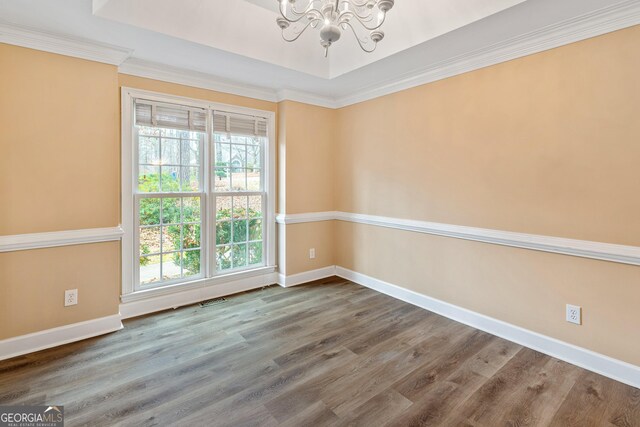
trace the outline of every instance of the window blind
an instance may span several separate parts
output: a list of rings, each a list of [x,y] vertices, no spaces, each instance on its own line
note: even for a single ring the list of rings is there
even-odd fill
[[[206,110],[204,109],[173,104],[165,103],[160,103],[139,99],[135,99],[135,124],[140,125],[193,131],[206,132]]]
[[[265,118],[245,115],[232,114],[216,111],[215,110],[213,124],[214,132],[226,133],[230,133],[238,135],[267,137],[267,122]]]

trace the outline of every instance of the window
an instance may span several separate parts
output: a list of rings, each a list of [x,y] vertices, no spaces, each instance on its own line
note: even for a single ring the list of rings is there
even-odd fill
[[[273,217],[273,181],[268,160],[272,160],[269,130],[274,117],[231,107],[229,111],[196,102],[174,103],[156,99],[163,96],[147,96],[129,95],[131,119],[126,124],[123,111],[123,126],[131,126],[131,207],[132,251],[126,251],[123,242],[123,282],[127,279],[125,270],[131,270],[131,285],[123,283],[124,293],[155,288],[209,280],[221,276],[273,266],[273,228],[266,226]],[[123,198],[123,226],[125,226],[126,203]],[[127,252],[133,256],[130,264],[125,258]],[[123,187],[126,174],[123,166]]]
[[[214,186],[216,213],[216,266],[218,271],[230,270],[264,264],[263,249],[263,215],[266,197],[264,189],[264,177],[263,150],[266,144],[266,121],[252,117],[229,114],[214,112],[215,182]]]

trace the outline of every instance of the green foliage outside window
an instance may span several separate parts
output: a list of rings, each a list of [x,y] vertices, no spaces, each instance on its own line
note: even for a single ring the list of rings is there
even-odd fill
[[[140,202],[140,225],[157,225],[161,223],[160,203],[162,203],[163,224],[181,222],[180,209],[180,198],[142,198]],[[168,226],[166,230],[170,241],[174,247],[188,249],[200,247],[201,229],[200,224],[188,224],[183,226],[183,234],[181,243],[181,233],[179,225]],[[183,264],[184,270],[196,275],[200,270],[200,250],[184,251]],[[182,207],[183,222],[200,222],[200,209],[199,198],[195,203],[185,203]],[[159,174],[149,174],[139,179],[139,190],[143,193],[157,192],[159,188]],[[162,180],[163,191],[179,191],[179,185],[178,178],[169,173],[162,173]],[[180,265],[180,252],[173,253],[173,260],[176,265]],[[146,266],[149,262],[149,257],[140,257],[140,264]],[[141,244],[142,253],[149,253],[148,245]]]

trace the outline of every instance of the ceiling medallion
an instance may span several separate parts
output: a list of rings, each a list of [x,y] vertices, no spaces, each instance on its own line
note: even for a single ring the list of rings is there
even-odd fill
[[[288,42],[292,42],[298,39],[309,27],[320,30],[320,43],[324,50],[325,58],[331,44],[339,40],[343,31],[351,29],[361,49],[367,52],[373,52],[378,44],[384,37],[384,32],[379,29],[385,21],[386,13],[394,6],[394,0],[278,0],[281,15],[276,21],[282,32],[283,39]]]

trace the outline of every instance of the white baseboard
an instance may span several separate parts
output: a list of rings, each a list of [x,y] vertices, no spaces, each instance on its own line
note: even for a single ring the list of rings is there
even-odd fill
[[[152,297],[145,299],[131,301],[120,304],[120,312],[123,319],[126,319],[143,315],[164,310],[197,303],[205,300],[215,298],[259,288],[277,283],[277,274],[273,273],[264,274],[241,278],[241,279],[214,284],[169,294]]]
[[[516,343],[572,364],[635,387],[640,388],[640,367],[534,332],[466,309],[383,281],[360,273],[337,266],[336,275],[382,293],[441,315],[451,319]]]
[[[97,336],[116,331],[123,328],[121,320],[121,316],[119,314],[90,320],[54,328],[29,334],[7,339],[0,341],[0,360],[3,360],[53,347]]]
[[[317,280],[323,279],[329,277],[334,276],[336,271],[336,267],[332,265],[332,266],[325,267],[318,269],[296,274],[286,276],[282,274],[279,274],[278,279],[278,284],[283,287],[290,287],[298,285]]]

